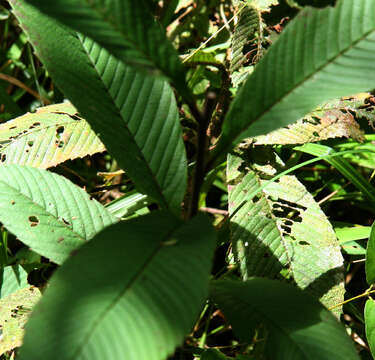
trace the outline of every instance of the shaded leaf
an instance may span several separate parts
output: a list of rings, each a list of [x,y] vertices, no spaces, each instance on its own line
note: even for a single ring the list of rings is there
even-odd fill
[[[371,0],[343,0],[338,2],[335,8],[328,7],[324,9],[305,8],[289,23],[276,42],[272,45],[241,89],[233,102],[224,122],[222,135],[215,150],[215,159],[230,149],[233,143],[237,143],[247,137],[255,137],[287,125],[297,120],[326,100],[353,94],[373,88],[375,81],[374,63],[375,43],[375,2]]]
[[[185,73],[176,51],[167,39],[163,29],[155,20],[150,12],[147,0],[140,0],[135,2],[131,0],[109,0],[104,3],[100,0],[94,0],[89,2],[80,0],[56,0],[52,3],[48,0],[26,0],[31,4],[50,16],[56,18],[62,23],[87,36],[103,46],[112,54],[125,63],[131,65],[155,75],[164,75],[173,80],[177,87],[185,91]],[[20,2],[15,0],[13,4]]]
[[[120,167],[124,169],[136,184],[140,192],[149,195],[163,207],[179,212],[181,203],[184,196],[187,181],[186,158],[181,129],[178,119],[178,110],[172,89],[163,79],[146,76],[130,67],[126,66],[93,41],[71,32],[24,1],[11,0],[15,13],[36,49],[38,55],[44,63],[52,77],[65,94],[69,98],[99,137],[107,149],[116,159]],[[74,11],[81,6],[90,6],[83,2],[67,1],[73,5],[69,11]],[[52,8],[59,11],[62,2],[54,3]],[[39,4],[48,6],[49,2]],[[131,16],[132,10],[125,16]],[[155,41],[155,48],[159,47]]]
[[[216,349],[206,349],[201,355],[200,360],[227,360],[230,359],[223,354],[223,353]]]
[[[269,334],[266,340],[266,348],[265,352],[266,358],[277,360],[317,360],[328,360],[335,359],[340,360],[359,359],[354,346],[341,324],[325,309],[314,299],[295,287],[276,281],[265,279],[255,278],[245,282],[233,281],[217,281],[212,284],[212,298],[220,307],[231,324],[235,333],[244,342],[250,343],[253,339],[254,329],[261,324],[266,326]]]
[[[88,123],[80,117],[75,108],[70,103],[63,103],[40,108],[34,113],[29,113],[0,125],[0,159],[3,164],[14,164],[25,165],[42,168],[46,168],[54,166],[67,160],[94,154],[105,150],[103,145],[99,139],[91,129]]]
[[[27,325],[24,345],[21,349],[20,358],[30,360],[43,358],[64,359],[138,359],[163,360],[174,351],[175,347],[181,344],[186,334],[192,327],[208,293],[208,283],[215,242],[215,234],[207,216],[199,215],[186,224],[166,213],[152,212],[151,214],[117,224],[106,229],[84,246],[55,273],[50,285]],[[100,264],[101,269],[99,273],[93,264]]]
[[[107,226],[119,221],[99,203],[95,200],[90,198],[86,192],[63,177],[45,170],[16,165],[5,165],[0,168],[0,221],[5,227],[33,250],[54,262],[60,264],[67,258],[72,251],[89,240],[98,232]]]
[[[12,294],[4,298],[0,299],[0,355],[1,355],[8,351],[15,349],[21,345],[24,333],[24,327],[33,307],[37,302],[41,296],[40,290],[32,286],[19,290]]]
[[[261,189],[276,172],[278,166],[271,153],[267,158],[265,148],[258,151],[264,158],[254,161],[250,160],[246,152],[239,156],[230,155],[228,159],[228,174],[229,212],[232,216],[230,224],[232,241],[234,254],[239,264],[242,276],[245,280],[252,276],[275,277],[282,268],[288,268],[297,285],[320,299],[325,306],[330,307],[343,301],[344,294],[343,279],[343,260],[335,234],[329,221],[312,196],[295,176],[283,176],[278,181],[269,183],[265,188]],[[253,148],[251,153],[256,157]]]
[[[231,51],[230,72],[232,73],[240,69],[243,64],[248,60],[245,50],[245,46],[252,42],[256,36],[256,32],[260,33],[262,24],[260,14],[254,7],[250,6],[245,6],[238,16],[238,21],[234,28],[231,41]]]
[[[375,304],[374,300],[371,298],[366,301],[364,313],[365,321],[365,325],[366,335],[369,346],[371,350],[372,355],[375,355]]]
[[[366,269],[366,279],[368,284],[371,285],[375,283],[375,225],[373,224],[371,228],[371,229],[367,245],[366,256],[365,271]]]
[[[22,289],[28,286],[27,278],[28,274],[20,265],[15,265],[11,266],[7,266],[0,270],[0,299],[1,299],[13,293],[18,290]]]

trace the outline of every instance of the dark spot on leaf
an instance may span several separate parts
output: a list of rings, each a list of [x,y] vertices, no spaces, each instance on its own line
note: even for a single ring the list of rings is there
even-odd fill
[[[70,256],[75,256],[77,254],[78,250],[76,249],[75,249],[70,252]]]
[[[34,127],[36,127],[41,125],[41,123],[40,122],[36,122],[31,125]]]
[[[60,237],[58,240],[58,243],[62,243],[60,242],[64,241],[64,237]]]
[[[6,154],[2,154],[1,157],[1,162],[5,162],[6,160]]]
[[[18,128],[16,127],[18,126],[13,126],[8,129],[10,130]]]
[[[35,216],[29,216],[28,220],[29,220],[31,228],[32,227],[34,227],[38,225],[39,223],[39,219]]]
[[[63,217],[62,220],[64,223],[65,224],[69,226],[72,224],[65,219]]]
[[[306,241],[299,241],[299,245],[305,246],[306,245],[311,245]]]
[[[11,205],[15,205],[15,201],[13,199],[11,202]]]

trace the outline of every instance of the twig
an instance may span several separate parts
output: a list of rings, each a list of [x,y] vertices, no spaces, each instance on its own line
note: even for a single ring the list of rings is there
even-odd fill
[[[23,89],[30,94],[36,98],[41,101],[45,104],[49,104],[51,103],[49,100],[42,97],[35,91],[17,79],[9,75],[8,75],[1,73],[0,74],[0,79],[8,82]]]
[[[221,215],[228,216],[229,212],[227,210],[223,210],[214,208],[206,207],[201,207],[199,210],[203,212],[207,212],[208,213]]]

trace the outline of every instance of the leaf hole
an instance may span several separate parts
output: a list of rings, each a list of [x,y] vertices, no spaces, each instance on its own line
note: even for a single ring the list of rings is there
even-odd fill
[[[35,216],[29,216],[28,220],[29,220],[31,228],[32,227],[34,227],[38,225],[39,223],[39,219]]]
[[[306,241],[299,241],[299,245],[306,246],[306,245],[310,245],[311,244]]]
[[[65,225],[70,226],[71,226],[71,223],[66,220],[67,219],[62,218],[62,222],[63,221]]]
[[[1,157],[1,162],[5,162],[6,160],[6,154],[2,154]]]
[[[57,138],[60,138],[61,134],[64,132],[65,128],[64,126],[59,126],[56,130]]]
[[[29,140],[27,144],[30,148],[31,147],[34,145],[34,141],[30,140],[30,142]]]

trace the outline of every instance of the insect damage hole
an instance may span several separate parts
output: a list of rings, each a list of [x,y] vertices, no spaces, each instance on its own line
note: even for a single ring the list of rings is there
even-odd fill
[[[29,220],[31,228],[32,227],[34,227],[38,225],[39,223],[39,219],[35,216],[29,216],[28,220]]]

